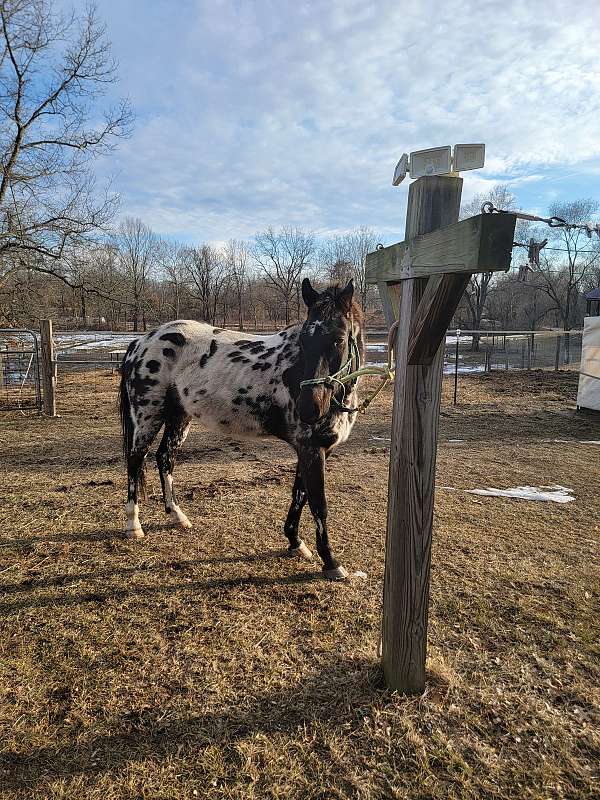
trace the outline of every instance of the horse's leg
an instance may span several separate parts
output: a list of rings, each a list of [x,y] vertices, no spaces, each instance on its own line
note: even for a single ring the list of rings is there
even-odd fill
[[[327,578],[334,580],[342,580],[348,577],[348,573],[333,556],[328,539],[327,518],[327,502],[325,492],[324,476],[325,456],[324,450],[320,448],[303,448],[299,453],[299,461],[303,482],[311,512],[316,524],[316,534],[317,550],[323,562],[323,570]]]
[[[161,481],[165,510],[169,516],[169,522],[178,525],[183,528],[190,528],[192,524],[177,504],[173,483],[173,474],[176,450],[182,445],[186,438],[190,427],[190,417],[180,412],[166,421],[163,436],[156,454],[156,459]]]
[[[307,500],[307,496],[301,476],[300,471],[300,464],[298,463],[292,491],[292,500],[284,526],[284,532],[289,541],[289,545],[288,552],[292,555],[300,555],[308,560],[312,560],[312,553],[305,543],[298,537],[298,527],[303,508]]]
[[[126,532],[126,538],[142,538],[144,533],[139,520],[139,507],[138,503],[139,495],[145,497],[145,459],[149,448],[161,425],[161,419],[155,419],[143,426],[139,424],[135,431],[131,451],[127,453],[128,492],[126,508],[127,519]]]

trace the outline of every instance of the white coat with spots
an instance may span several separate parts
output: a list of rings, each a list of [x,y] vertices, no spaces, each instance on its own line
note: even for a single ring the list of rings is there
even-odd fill
[[[362,312],[353,300],[353,284],[317,292],[306,279],[301,290],[309,312],[306,321],[269,336],[252,335],[215,328],[204,323],[182,320],[167,323],[132,342],[122,364],[120,403],[124,450],[128,468],[127,536],[140,539],[144,535],[139,519],[138,490],[143,487],[145,455],[161,428],[165,427],[156,457],[160,474],[166,512],[172,522],[187,528],[191,524],[177,503],[173,485],[174,452],[184,442],[192,421],[197,420],[206,428],[237,437],[274,436],[289,443],[299,455],[292,501],[284,527],[290,550],[310,558],[311,552],[298,536],[298,525],[303,507],[308,502],[316,524],[317,548],[327,576],[342,579],[347,573],[333,557],[328,539],[327,508],[324,486],[324,461],[331,449],[347,439],[356,419],[357,384],[346,385],[346,392],[323,385],[300,387],[301,381],[328,377],[352,358],[351,338],[357,343],[361,360],[364,356]]]

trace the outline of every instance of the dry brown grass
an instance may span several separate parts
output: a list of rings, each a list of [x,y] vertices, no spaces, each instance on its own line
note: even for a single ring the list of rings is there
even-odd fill
[[[462,379],[459,407],[443,406],[438,462],[438,486],[463,487],[562,484],[575,490],[576,502],[564,506],[482,497],[439,488],[436,503],[427,689],[422,697],[402,698],[383,689],[376,654],[380,618],[387,470],[386,443],[371,437],[389,437],[391,396],[387,394],[360,420],[352,440],[331,460],[328,477],[333,540],[348,569],[367,571],[368,578],[340,586],[322,581],[316,566],[277,557],[284,544],[281,532],[294,465],[291,453],[277,443],[232,442],[193,430],[175,474],[183,507],[196,525],[192,532],[163,529],[157,473],[150,469],[150,497],[143,510],[149,536],[136,543],[121,539],[123,473],[114,405],[114,376],[96,377],[84,392],[79,377],[62,389],[60,420],[4,415],[0,429],[3,493],[0,515],[0,659],[1,793],[3,798],[362,798],[590,798],[598,796],[598,589],[597,558],[600,446],[579,444],[581,439],[600,439],[598,420],[573,414],[575,379],[571,374],[510,374]],[[308,517],[303,522],[306,540],[313,541]]]

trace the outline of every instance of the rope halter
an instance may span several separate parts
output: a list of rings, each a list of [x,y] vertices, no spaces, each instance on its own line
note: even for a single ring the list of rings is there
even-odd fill
[[[338,411],[349,413],[364,412],[375,398],[394,377],[394,370],[392,366],[393,344],[398,323],[396,322],[391,327],[388,334],[388,362],[386,367],[372,366],[365,366],[361,367],[359,346],[352,332],[349,336],[349,357],[337,372],[324,378],[305,380],[300,382],[300,389],[307,387],[321,385],[332,390],[331,402],[335,405]],[[355,408],[345,406],[346,388],[345,384],[350,382],[352,387],[362,375],[378,375],[381,379],[381,384]],[[340,402],[335,396],[335,389],[338,385],[342,388],[342,398]]]

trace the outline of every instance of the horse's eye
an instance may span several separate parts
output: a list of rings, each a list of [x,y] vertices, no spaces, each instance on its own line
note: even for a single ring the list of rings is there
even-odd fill
[[[342,337],[341,339],[337,339],[335,343],[338,346],[343,346],[345,342],[345,341]]]

